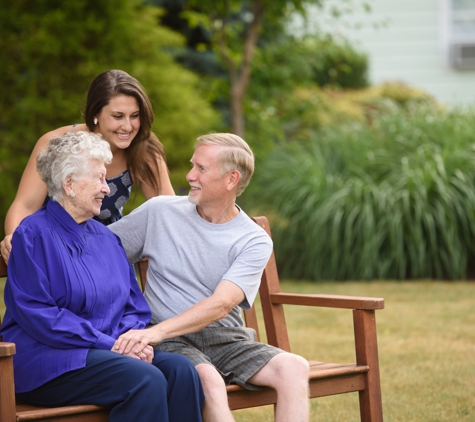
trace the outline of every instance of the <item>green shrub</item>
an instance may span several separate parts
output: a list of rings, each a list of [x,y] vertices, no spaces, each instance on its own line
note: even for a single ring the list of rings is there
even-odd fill
[[[308,41],[307,53],[312,67],[313,79],[319,86],[334,86],[342,88],[362,88],[368,86],[368,58],[366,54],[359,51],[346,40],[338,40],[333,37],[327,35],[323,37]]]
[[[370,123],[351,123],[332,127],[317,133],[307,142],[294,142],[277,149],[260,163],[247,198],[261,212],[267,213],[273,221],[276,253],[283,277],[317,279],[346,279],[465,278],[468,264],[475,254],[475,165],[474,112],[457,110],[449,111],[434,107],[412,105],[405,109],[399,107],[388,113],[376,113]]]
[[[441,107],[432,96],[423,90],[395,82],[389,82],[361,89],[321,88],[315,85],[289,87],[287,91],[281,92],[279,98],[272,103],[261,102],[257,100],[249,102],[247,106],[247,138],[252,141],[258,157],[266,155],[275,143],[280,142],[309,140],[314,137],[315,133],[327,127],[345,124],[351,122],[370,123],[373,119],[375,114],[391,112],[400,108],[407,110],[418,105],[437,108]]]
[[[329,121],[328,114],[335,110],[333,96],[329,91],[336,90],[361,88],[367,86],[367,57],[356,50],[349,44],[331,37],[309,36],[303,39],[298,39],[290,36],[280,35],[262,44],[256,52],[253,62],[252,79],[245,105],[246,115],[246,135],[258,155],[265,155],[275,142],[285,140],[297,135],[302,137],[302,132],[317,130]],[[326,86],[326,91],[321,90],[321,86]]]
[[[368,58],[366,54],[359,51],[346,40],[337,38],[328,34],[323,36],[307,36],[301,39],[290,36],[282,35],[276,39],[268,40],[256,54],[253,64],[253,84],[256,86],[249,88],[255,92],[264,89],[268,90],[270,95],[274,92],[298,85],[318,84],[320,86],[328,86],[357,89],[368,86],[367,72],[368,68]]]

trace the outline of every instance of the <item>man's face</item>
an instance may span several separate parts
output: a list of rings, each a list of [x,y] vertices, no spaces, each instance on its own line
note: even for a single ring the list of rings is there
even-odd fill
[[[221,147],[217,146],[203,145],[197,147],[193,156],[190,160],[192,164],[192,168],[187,175],[186,178],[190,185],[190,190],[188,196],[189,201],[194,204],[202,207],[218,205],[223,201],[227,192],[227,174],[221,175],[217,161],[217,157]]]

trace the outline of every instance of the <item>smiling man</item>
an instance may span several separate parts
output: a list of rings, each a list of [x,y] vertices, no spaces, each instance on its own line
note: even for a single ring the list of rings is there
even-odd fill
[[[308,421],[308,362],[301,357],[255,341],[255,331],[244,327],[240,309],[250,309],[257,294],[262,273],[272,251],[272,241],[263,229],[251,220],[235,201],[248,185],[254,170],[254,155],[245,141],[233,134],[211,134],[199,137],[191,161],[192,167],[187,176],[190,188],[188,197],[158,197],[151,199],[127,216],[108,227],[121,238],[130,261],[134,262],[144,257],[149,259],[145,296],[152,310],[152,327],[145,330],[130,331],[117,340],[115,347],[120,354],[134,349],[138,353],[150,343],[160,350],[182,354],[192,360],[200,376],[205,394],[203,420],[225,422],[234,420],[228,406],[225,384],[237,384],[249,389],[258,389],[265,385],[277,390],[276,421]]]

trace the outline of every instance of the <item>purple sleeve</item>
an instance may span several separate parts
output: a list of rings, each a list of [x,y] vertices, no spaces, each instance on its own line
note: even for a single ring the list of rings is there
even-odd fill
[[[13,238],[14,247],[9,262],[7,284],[5,288],[5,302],[12,318],[25,333],[40,342],[51,347],[60,349],[79,348],[90,348],[111,349],[118,335],[131,328],[144,328],[150,319],[150,312],[148,306],[142,296],[131,267],[128,263],[120,243],[95,246],[97,250],[83,252],[79,254],[73,253],[58,242],[58,236],[39,235],[25,227],[20,226],[15,232]],[[106,266],[97,265],[101,247],[106,246],[113,249],[108,256],[125,261],[113,262]]]

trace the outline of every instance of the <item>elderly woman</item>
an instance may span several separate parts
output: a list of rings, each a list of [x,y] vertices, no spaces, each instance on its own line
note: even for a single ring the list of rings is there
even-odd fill
[[[98,135],[87,132],[76,132],[53,138],[37,158],[37,169],[47,188],[51,200],[34,214],[24,219],[13,235],[15,245],[10,258],[5,293],[6,313],[0,333],[5,341],[16,343],[17,353],[14,358],[15,382],[16,393],[21,401],[40,406],[59,406],[77,404],[96,404],[110,407],[110,421],[201,421],[201,409],[204,398],[199,378],[190,360],[179,355],[153,351],[150,345],[141,353],[120,354],[111,350],[117,337],[131,329],[142,329],[149,323],[151,315],[119,239],[107,227],[91,218],[100,213],[103,197],[109,193],[105,165],[112,160],[109,144]]]

